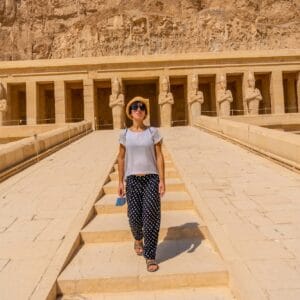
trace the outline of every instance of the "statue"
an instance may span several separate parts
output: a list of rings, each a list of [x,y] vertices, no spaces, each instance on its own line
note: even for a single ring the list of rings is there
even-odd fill
[[[219,116],[230,116],[230,103],[234,101],[233,100],[232,94],[230,90],[226,90],[226,76],[225,78],[224,74],[221,74],[218,81],[217,82],[218,86],[217,93],[217,103],[219,106]]]
[[[110,96],[109,101],[109,105],[112,109],[113,121],[113,128],[115,129],[119,129],[123,128],[124,122],[124,104],[125,106],[124,96],[121,92],[121,86],[120,82],[118,78],[114,78],[111,80],[112,88],[112,93]]]
[[[5,90],[1,82],[0,84],[0,125],[3,125],[2,122],[3,124],[2,120],[3,122],[3,117],[4,113],[6,113],[8,109],[7,104],[6,95]]]
[[[262,99],[262,97],[261,93],[259,89],[255,88],[255,80],[254,75],[251,71],[250,73],[249,71],[247,83],[248,81],[248,87],[246,88],[245,95],[245,100],[246,108],[245,106],[246,114],[255,115],[259,114],[259,103]]]
[[[189,92],[188,104],[190,109],[191,123],[192,124],[195,122],[197,117],[201,115],[201,104],[205,103],[204,102],[203,92],[202,94],[202,92],[198,90],[198,77],[195,73],[194,75],[192,75],[190,87]]]
[[[160,88],[160,92],[159,96],[158,103],[160,107],[161,125],[163,127],[169,127],[171,126],[172,114],[172,106],[174,103],[174,99],[172,94],[170,90],[169,80],[167,76],[163,76],[161,79]]]

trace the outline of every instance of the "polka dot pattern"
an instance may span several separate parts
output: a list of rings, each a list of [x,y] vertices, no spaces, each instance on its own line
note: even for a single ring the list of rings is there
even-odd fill
[[[159,188],[159,174],[147,174],[143,176],[129,175],[126,179],[126,196],[127,202],[129,223],[133,237],[137,240],[144,238],[144,257],[148,259],[155,259],[161,218],[161,210]]]

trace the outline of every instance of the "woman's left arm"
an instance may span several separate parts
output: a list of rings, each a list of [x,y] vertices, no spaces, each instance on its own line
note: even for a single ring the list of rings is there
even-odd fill
[[[160,181],[159,184],[159,192],[161,197],[164,195],[165,191],[165,170],[164,159],[162,151],[161,142],[159,142],[155,144],[155,149],[157,164],[157,166],[159,174]]]

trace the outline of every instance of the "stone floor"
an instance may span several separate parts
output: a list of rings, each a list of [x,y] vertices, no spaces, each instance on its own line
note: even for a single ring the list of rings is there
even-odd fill
[[[231,278],[231,285],[236,294],[244,299],[283,299],[296,300],[300,299],[300,175],[231,143],[192,127],[160,128],[164,138],[164,143],[173,160],[199,211],[219,249],[228,267]],[[117,131],[97,131],[75,142],[0,184],[0,299],[43,299],[41,291],[49,291],[49,285],[64,258],[58,259],[72,230],[76,236],[81,228],[80,220],[87,206],[92,207],[95,194],[103,184],[114,162],[117,152]]]
[[[232,279],[241,290],[242,296],[257,300],[266,297],[266,299],[300,299],[300,175],[231,143],[196,128],[188,127],[178,127],[167,129],[161,129],[166,147],[172,156],[185,182],[194,193],[193,198],[197,205],[202,216],[231,271]]]
[[[111,131],[96,131],[73,143],[5,181],[0,184],[0,300],[20,300],[29,299],[42,289],[49,290],[49,284],[51,277],[59,267],[53,269],[55,258],[62,253],[67,253],[68,249],[63,250],[64,243],[70,231],[81,225],[77,221],[86,204],[94,200],[95,194],[102,186],[115,160],[117,152],[117,132]],[[75,229],[77,235],[81,227]],[[66,258],[62,257],[59,264]],[[37,296],[36,299],[44,299]],[[56,277],[51,280],[55,282]],[[71,242],[67,245],[71,247]]]

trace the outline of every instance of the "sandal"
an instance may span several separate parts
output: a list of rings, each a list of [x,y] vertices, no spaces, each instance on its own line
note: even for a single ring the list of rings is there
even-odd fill
[[[156,259],[146,259],[147,271],[150,272],[154,272],[158,270],[159,268],[159,267],[156,261],[154,260]],[[150,268],[150,266],[156,266],[156,268],[153,268],[155,269]]]
[[[144,247],[143,249],[143,244],[142,240],[140,241],[135,240],[134,245],[134,249],[137,255],[141,256],[143,253]]]

